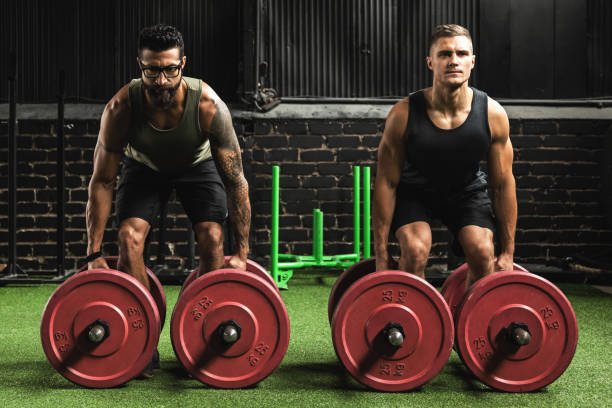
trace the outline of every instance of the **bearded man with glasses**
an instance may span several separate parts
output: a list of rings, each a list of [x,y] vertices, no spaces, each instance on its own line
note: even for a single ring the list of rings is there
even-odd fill
[[[199,274],[224,267],[246,270],[246,261],[249,250],[250,208],[247,183],[243,173],[240,149],[228,108],[211,87],[199,79],[182,76],[186,61],[182,36],[176,28],[166,25],[156,25],[142,29],[139,36],[137,62],[141,71],[141,78],[133,80],[121,88],[107,104],[103,113],[95,152],[93,173],[89,186],[89,196],[86,213],[88,243],[86,260],[89,269],[109,268],[101,253],[104,230],[110,213],[116,176],[123,158],[116,202],[116,214],[118,222],[119,269],[132,275],[149,289],[149,284],[143,258],[144,244],[153,219],[161,203],[166,201],[174,189],[193,226],[198,244],[199,260]],[[235,238],[235,252],[228,261],[224,261],[222,223],[229,217],[230,224]],[[143,373],[143,377],[152,377],[155,360]]]

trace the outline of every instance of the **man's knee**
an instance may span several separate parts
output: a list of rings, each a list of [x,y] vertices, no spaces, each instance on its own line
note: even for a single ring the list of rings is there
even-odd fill
[[[215,248],[223,244],[223,232],[222,228],[219,224],[215,223],[205,223],[197,226],[196,228],[198,243],[202,249],[211,248]]]
[[[119,244],[121,251],[130,255],[134,254],[135,255],[141,254],[144,250],[145,234],[139,231],[132,226],[128,225],[122,225],[118,232],[118,238]]]
[[[423,237],[420,237],[415,234],[401,234],[398,238],[402,255],[409,258],[412,262],[420,264],[426,263],[428,259],[431,245],[430,241]]]
[[[466,257],[470,259],[475,262],[492,262],[494,255],[494,245],[491,239],[483,239],[478,240],[469,242],[464,250]]]
[[[413,240],[413,242],[401,247],[402,253],[417,263],[426,263],[428,259],[430,249],[428,244],[422,241]]]

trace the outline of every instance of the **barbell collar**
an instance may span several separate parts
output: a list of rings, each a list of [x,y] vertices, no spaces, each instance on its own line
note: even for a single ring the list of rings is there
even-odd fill
[[[233,344],[239,340],[241,336],[241,328],[239,324],[232,320],[221,323],[219,327],[218,332],[223,342],[229,345]]]
[[[98,344],[104,341],[110,334],[109,325],[101,319],[97,319],[97,320],[90,324],[87,328],[87,336],[89,341],[93,343]]]

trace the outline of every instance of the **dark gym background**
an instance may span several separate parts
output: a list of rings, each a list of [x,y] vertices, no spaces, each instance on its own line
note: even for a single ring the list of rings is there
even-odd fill
[[[499,99],[510,114],[519,205],[516,260],[539,265],[546,271],[567,271],[576,265],[604,269],[611,264],[612,234],[610,227],[610,152],[605,134],[612,121],[612,59],[610,53],[612,38],[612,4],[605,0],[508,0],[403,1],[399,0],[320,0],[130,1],[26,0],[0,3],[0,245],[0,263],[7,263],[8,220],[7,78],[11,63],[17,66],[18,137],[17,236],[18,263],[25,270],[53,274],[55,257],[57,99],[59,71],[66,72],[66,102],[77,105],[67,106],[65,129],[66,199],[66,269],[74,268],[85,253],[86,235],[84,217],[92,154],[103,104],[124,84],[139,74],[135,61],[137,34],[142,27],[160,22],[176,25],[184,35],[188,65],[185,75],[203,78],[232,105],[236,130],[241,140],[253,204],[252,257],[264,263],[269,251],[271,165],[281,163],[281,252],[308,253],[311,249],[312,208],[324,210],[326,253],[351,250],[351,165],[374,165],[387,109],[398,99],[431,83],[424,61],[430,32],[436,24],[454,22],[470,28],[478,61],[470,83]],[[169,206],[165,252],[170,268],[183,268],[188,252],[187,223],[179,204]],[[432,264],[446,263],[447,230],[435,228]],[[116,232],[110,224],[105,239],[105,252],[115,254]],[[155,261],[156,237],[153,233],[149,263]]]
[[[4,1],[0,3],[1,55],[7,58],[11,49],[15,50],[18,69],[18,103],[54,102],[57,91],[57,73],[62,68],[67,74],[67,95],[75,102],[106,102],[120,86],[138,74],[135,58],[137,34],[143,26],[161,22],[176,25],[184,34],[190,74],[210,81],[226,100],[238,102],[255,90],[258,78],[258,64],[268,62],[270,69],[264,82],[285,97],[402,97],[414,90],[429,85],[430,77],[423,61],[431,28],[440,22],[457,22],[471,29],[478,61],[472,84],[486,90],[492,96],[506,98],[579,98],[608,96],[612,94],[612,59],[610,52],[612,32],[609,24],[612,6],[605,0],[576,1],[572,0],[454,0],[450,1],[348,0],[331,1],[313,0],[251,0],[201,1],[197,0],[133,1],[24,0],[18,2]],[[0,96],[7,98],[6,80],[0,83]],[[1,67],[1,77],[6,79],[7,67],[5,62]]]

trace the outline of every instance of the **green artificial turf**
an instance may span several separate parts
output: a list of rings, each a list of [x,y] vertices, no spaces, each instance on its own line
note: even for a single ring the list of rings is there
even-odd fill
[[[475,380],[464,367],[455,351],[441,373],[418,391],[403,393],[381,393],[368,390],[350,377],[337,360],[333,349],[327,317],[327,301],[334,279],[298,276],[289,281],[290,290],[281,292],[291,319],[291,338],[288,352],[277,370],[254,388],[241,390],[214,390],[186,376],[175,358],[169,336],[169,319],[164,327],[159,346],[163,367],[151,380],[134,380],[119,388],[98,390],[82,388],[71,383],[55,372],[46,359],[40,344],[39,324],[44,304],[56,285],[0,287],[0,406],[9,407],[151,407],[243,407],[309,407],[313,406],[390,407],[503,407],[612,407],[612,354],[609,343],[612,338],[612,297],[586,285],[560,285],[573,304],[579,322],[579,344],[573,361],[565,373],[555,382],[539,392],[520,394],[507,394],[494,391]],[[179,286],[165,287],[168,300],[168,319],[178,294]]]

